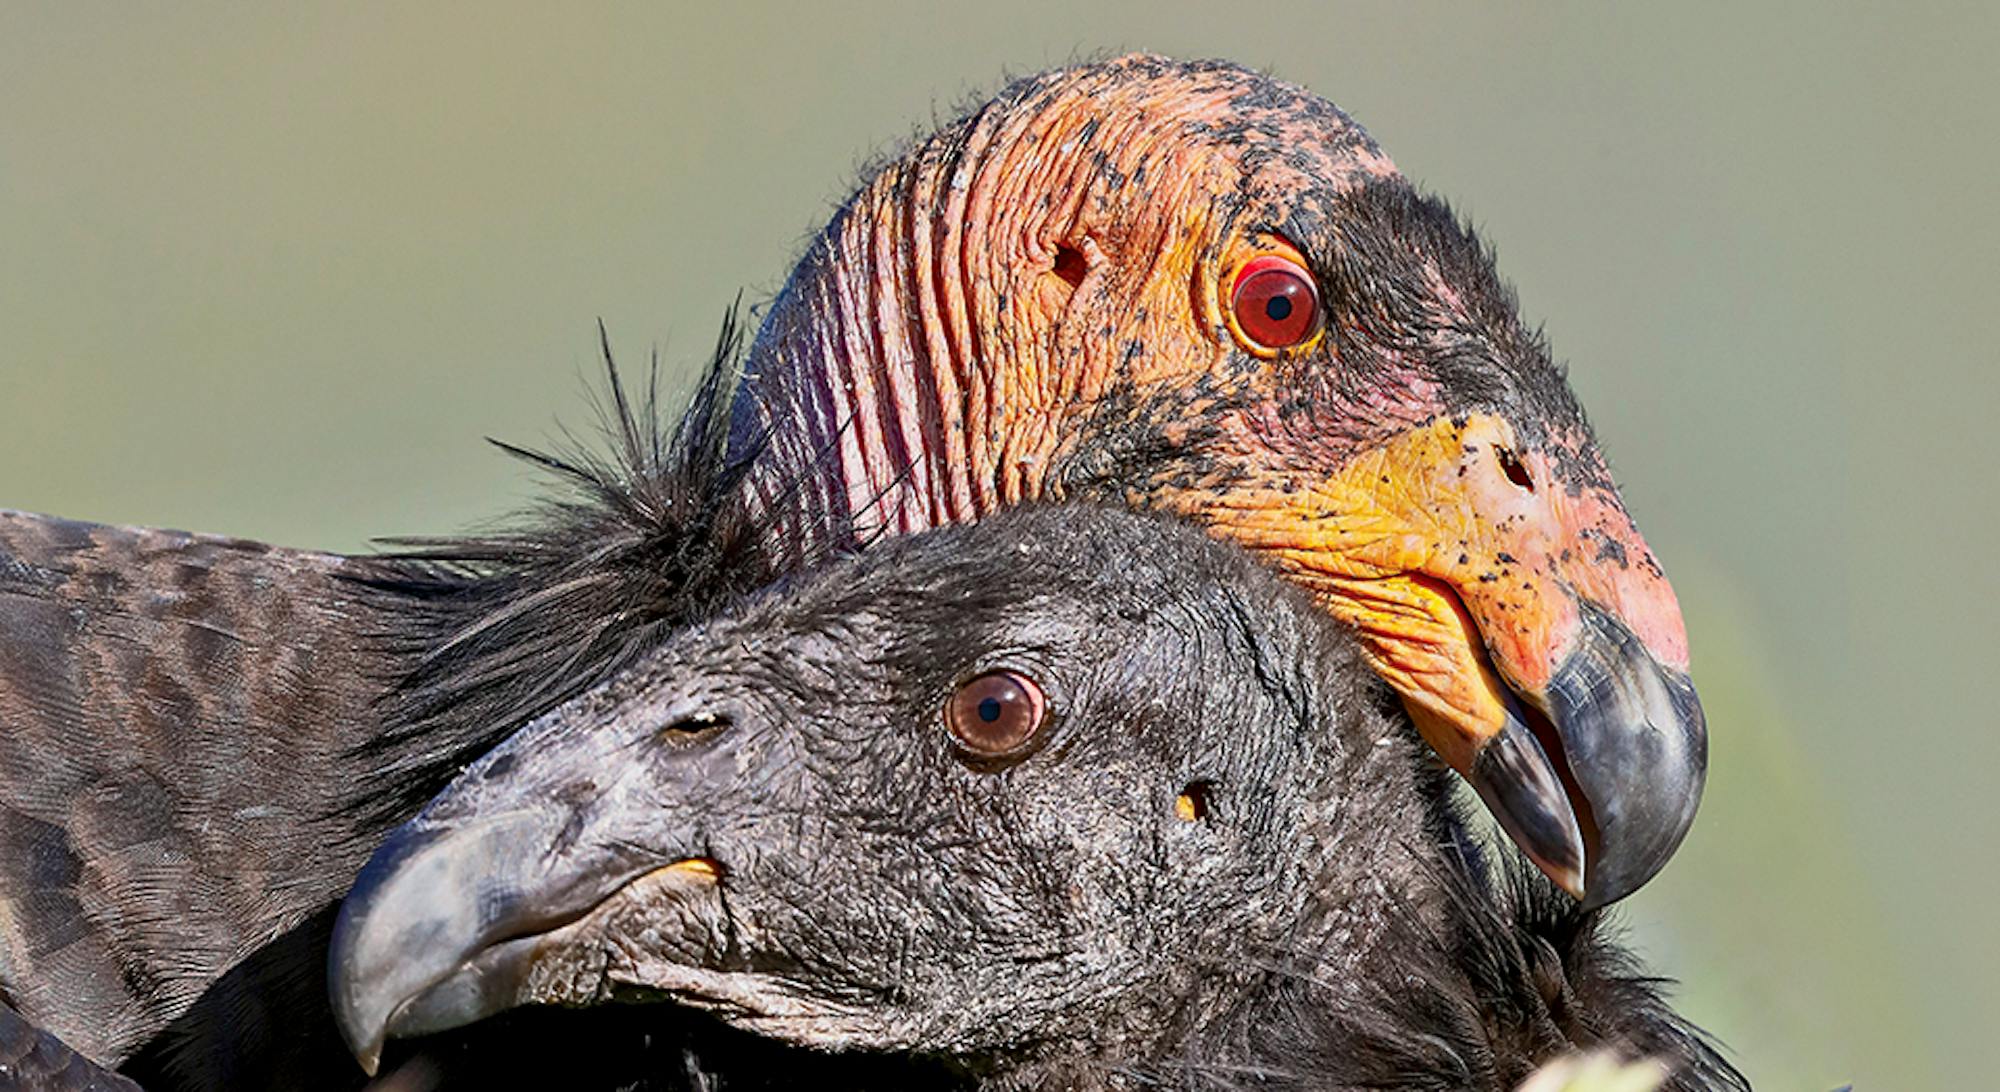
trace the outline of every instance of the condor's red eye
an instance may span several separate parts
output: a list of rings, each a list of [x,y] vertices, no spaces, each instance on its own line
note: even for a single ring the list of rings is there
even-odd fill
[[[1300,266],[1284,257],[1266,256],[1251,260],[1238,272],[1232,294],[1232,309],[1238,330],[1257,348],[1272,350],[1289,348],[1305,342],[1317,331],[1320,316],[1316,289],[1310,275]]]
[[[966,751],[979,758],[1002,758],[1023,750],[1036,737],[1046,716],[1046,701],[1040,686],[1017,672],[1001,670],[981,674],[961,684],[946,702],[945,715],[947,727]]]

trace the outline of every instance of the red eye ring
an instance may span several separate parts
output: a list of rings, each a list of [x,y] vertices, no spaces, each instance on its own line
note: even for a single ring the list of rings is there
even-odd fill
[[[985,759],[1004,758],[1023,752],[1036,738],[1047,718],[1047,700],[1040,686],[1026,676],[1011,670],[994,670],[964,680],[947,699],[944,711],[944,722],[963,750],[975,757]]]
[[[1320,307],[1315,283],[1304,267],[1284,257],[1269,254],[1249,261],[1238,270],[1231,292],[1231,313],[1239,336],[1252,351],[1270,352],[1295,347],[1311,339],[1320,327]]]

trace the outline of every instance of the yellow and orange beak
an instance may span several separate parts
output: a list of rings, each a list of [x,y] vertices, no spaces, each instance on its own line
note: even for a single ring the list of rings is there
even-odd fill
[[[1220,530],[1265,553],[1359,632],[1374,667],[1399,691],[1425,740],[1472,784],[1514,841],[1556,882],[1591,906],[1630,894],[1666,864],[1693,820],[1705,777],[1706,737],[1703,713],[1687,673],[1686,641],[1677,601],[1587,444],[1527,451],[1501,416],[1432,419],[1351,462],[1330,479],[1230,497],[1225,511],[1207,513]]]

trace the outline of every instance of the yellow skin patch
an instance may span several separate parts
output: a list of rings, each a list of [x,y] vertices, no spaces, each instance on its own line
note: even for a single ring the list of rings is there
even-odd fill
[[[1455,769],[1467,770],[1478,747],[1505,725],[1505,685],[1496,673],[1494,659],[1506,663],[1517,690],[1540,689],[1576,623],[1576,605],[1549,580],[1536,509],[1539,496],[1509,482],[1495,462],[1494,448],[1512,445],[1511,429],[1497,417],[1475,415],[1462,424],[1440,419],[1402,434],[1319,481],[1293,491],[1249,485],[1220,496],[1202,491],[1172,495],[1168,504],[1265,556],[1359,633],[1372,667],[1401,694],[1428,743]]]
[[[716,862],[707,858],[688,858],[667,866],[660,871],[675,873],[693,879],[717,883],[721,877],[721,866]]]
[[[1645,550],[1621,509],[1608,509],[1595,492],[1555,488],[1548,463],[1539,453],[1518,451],[1512,426],[1498,416],[1473,414],[1458,420],[1440,418],[1405,431],[1318,480],[1287,471],[1225,491],[1167,491],[1163,503],[1260,553],[1357,631],[1372,667],[1399,692],[1426,741],[1455,769],[1466,773],[1477,750],[1505,726],[1508,691],[1535,703],[1572,646],[1579,623],[1578,595],[1655,623],[1639,631],[1666,663],[1684,669],[1686,656],[1674,593],[1647,556],[1642,563],[1610,564],[1590,542],[1610,541]],[[1526,485],[1510,478],[1509,458]]]

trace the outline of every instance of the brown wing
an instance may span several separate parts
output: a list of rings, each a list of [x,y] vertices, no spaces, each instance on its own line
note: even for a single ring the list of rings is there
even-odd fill
[[[139,1086],[123,1077],[106,1071],[84,1058],[55,1037],[32,1026],[5,1004],[0,1002],[0,1092],[139,1092]]]
[[[378,730],[374,699],[382,687],[381,657],[371,650],[357,589],[340,575],[359,564],[340,557],[178,532],[107,527],[0,510],[0,999],[89,1058],[114,1066],[186,1010],[223,971],[341,894],[365,853],[351,839],[321,836],[341,794],[341,760]]]

